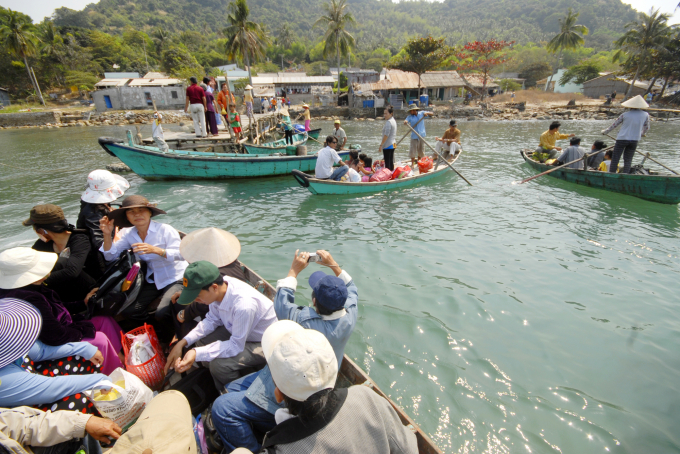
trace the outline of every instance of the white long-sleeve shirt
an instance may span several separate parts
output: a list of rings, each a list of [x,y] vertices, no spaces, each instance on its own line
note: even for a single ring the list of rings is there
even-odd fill
[[[209,311],[205,318],[189,333],[184,337],[189,346],[213,332],[220,326],[224,326],[232,335],[228,341],[217,341],[205,346],[196,348],[196,361],[204,361],[208,362],[218,358],[229,358],[240,354],[244,349],[246,342],[261,342],[264,331],[277,320],[272,301],[249,285],[237,279],[225,276],[224,280],[228,285],[227,291],[222,301],[211,303]]]
[[[626,111],[617,118],[611,126],[604,130],[604,133],[608,133],[619,125],[622,125],[617,136],[616,140],[622,140],[639,141],[642,135],[646,134],[650,128],[650,123],[649,114],[642,110],[635,109],[635,110]]]
[[[144,243],[156,246],[166,251],[166,258],[156,254],[135,254],[138,260],[145,261],[147,265],[146,278],[147,282],[154,283],[159,290],[181,279],[188,264],[182,257],[179,251],[180,240],[179,233],[171,226],[151,220],[146,239],[142,240],[136,227],[125,228],[120,231],[120,239],[112,244],[109,250],[105,252],[103,244],[100,248],[106,261],[112,261],[118,258],[121,252],[132,247],[131,245],[137,243]]]

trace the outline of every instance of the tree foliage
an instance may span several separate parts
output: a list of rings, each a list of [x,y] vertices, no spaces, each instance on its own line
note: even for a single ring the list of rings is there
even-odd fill
[[[552,68],[548,62],[544,61],[543,62],[530,64],[522,68],[521,72],[519,74],[519,78],[525,79],[525,87],[530,88],[536,86],[536,82],[549,76],[552,74]]]
[[[570,68],[565,72],[563,74],[559,81],[559,85],[565,85],[573,81],[576,84],[582,84],[587,81],[597,77],[599,77],[602,67],[595,62],[586,61]]]
[[[230,3],[228,9],[229,13],[227,19],[228,26],[222,32],[227,39],[226,48],[226,52],[229,58],[235,58],[242,59],[248,68],[250,81],[252,84],[252,77],[250,67],[250,61],[257,62],[263,58],[267,47],[271,42],[270,39],[261,24],[254,22],[250,20],[250,11],[248,6],[246,0],[234,0],[234,2]]]
[[[490,71],[501,64],[506,63],[509,59],[505,50],[513,45],[515,41],[509,41],[491,39],[485,42],[476,41],[467,43],[457,55],[459,60],[458,67],[459,71],[480,71],[483,77],[482,100],[486,95],[486,87]]]
[[[436,39],[431,36],[421,38],[412,38],[398,55],[386,63],[386,67],[414,73],[419,75],[418,87],[421,88],[421,76],[423,73],[437,69],[441,67],[450,60],[454,53],[455,49],[447,45],[444,38]]]

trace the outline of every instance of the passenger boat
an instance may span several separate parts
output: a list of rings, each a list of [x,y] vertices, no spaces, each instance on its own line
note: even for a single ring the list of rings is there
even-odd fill
[[[280,139],[270,142],[259,144],[248,144],[246,143],[242,144],[249,154],[254,155],[269,155],[275,153],[281,153],[286,154],[288,149],[293,149],[292,154],[295,154],[295,148],[299,145],[304,145],[308,139],[308,135],[305,133],[293,134],[293,145],[287,145],[285,139]]]
[[[198,179],[225,179],[263,177],[290,174],[291,170],[312,171],[316,167],[317,155],[298,156],[281,154],[274,151],[269,155],[256,155],[184,150],[171,150],[164,152],[155,147],[134,144],[130,133],[126,143],[122,139],[99,137],[99,143],[107,153],[118,158],[139,176],[147,180]],[[339,152],[341,157],[346,158],[350,151]]]
[[[321,128],[316,128],[318,129],[313,129],[307,132],[309,138],[317,139],[318,141],[321,132]],[[279,129],[277,129],[277,132],[281,135],[283,135],[283,132]]]
[[[443,176],[449,172],[453,172],[445,163],[439,162],[432,170],[426,173],[419,173],[418,169],[414,169],[414,176],[399,179],[380,182],[366,182],[356,183],[318,179],[297,170],[291,172],[296,181],[304,188],[308,189],[312,194],[319,195],[339,195],[364,194],[406,188],[421,184]],[[453,159],[449,164],[453,164],[458,158],[462,151],[457,151]]]
[[[402,423],[415,433],[418,445],[418,450],[420,454],[444,454],[433,442],[404,411],[384,393],[372,379],[355,363],[345,354],[342,363],[338,378],[337,387],[347,387],[355,385],[363,385],[367,386],[379,395],[386,399],[396,411]],[[239,262],[249,283],[255,288],[269,298],[273,300],[276,293],[275,288],[250,268]]]
[[[550,173],[549,175],[569,182],[633,196],[651,201],[668,204],[680,204],[680,175],[660,174],[654,171],[650,171],[650,175],[624,174],[603,172],[592,170],[586,171],[568,168],[563,168]],[[524,149],[520,153],[524,160],[533,168],[541,172],[549,170],[554,167],[538,162],[532,158],[533,150]]]

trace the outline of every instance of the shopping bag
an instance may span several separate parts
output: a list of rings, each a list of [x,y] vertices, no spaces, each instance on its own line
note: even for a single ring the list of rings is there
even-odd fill
[[[131,365],[135,365],[135,366],[143,364],[152,359],[155,355],[155,351],[147,333],[136,335],[126,334],[126,337],[132,340],[132,344],[130,348],[129,355],[126,360]]]
[[[418,167],[421,174],[429,172],[433,167],[433,160],[429,157],[425,157],[421,158],[418,162]]]
[[[221,115],[217,113],[215,113],[216,120],[216,124],[219,125],[221,125],[222,124]]]
[[[108,380],[103,380],[91,389],[82,393],[91,401],[103,417],[110,419],[125,431],[138,419],[145,407],[153,399],[153,392],[137,377],[121,368],[117,368],[109,375]]]

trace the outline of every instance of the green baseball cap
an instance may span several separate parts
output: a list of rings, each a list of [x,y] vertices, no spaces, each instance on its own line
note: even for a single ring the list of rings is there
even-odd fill
[[[202,288],[211,284],[220,276],[219,269],[213,264],[207,261],[197,261],[189,265],[184,272],[183,283],[183,289],[181,294],[176,303],[182,305],[187,305],[191,303],[196,299]]]

